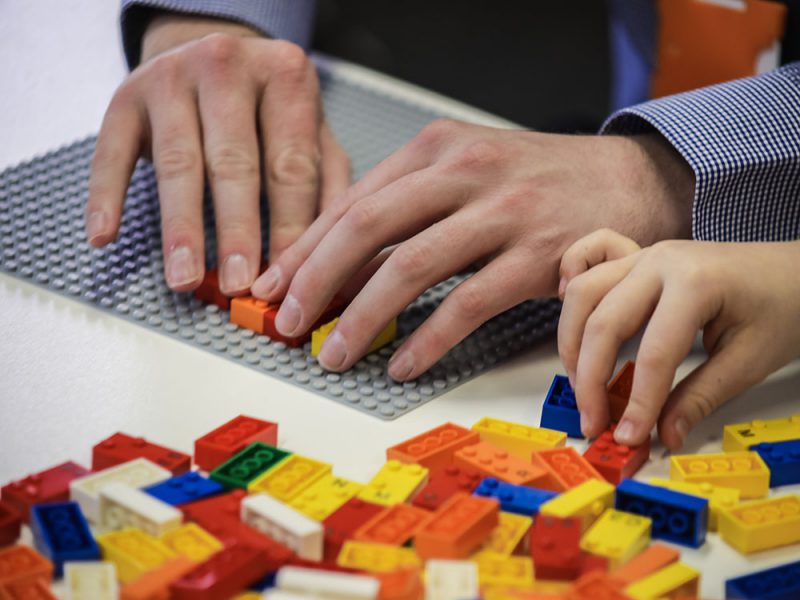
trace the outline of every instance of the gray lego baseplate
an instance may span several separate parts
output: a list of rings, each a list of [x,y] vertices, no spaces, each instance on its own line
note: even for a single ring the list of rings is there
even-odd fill
[[[58,149],[0,173],[0,270],[233,361],[382,419],[393,419],[489,369],[501,361],[531,347],[555,328],[560,304],[552,300],[528,301],[489,321],[455,347],[431,369],[413,382],[397,383],[387,376],[386,365],[393,351],[465,276],[456,276],[427,291],[398,316],[398,340],[361,360],[350,370],[341,374],[325,372],[310,354],[310,345],[293,349],[230,323],[228,313],[186,294],[171,292],[164,281],[156,182],[151,165],[140,161],[130,184],[118,240],[103,249],[91,249],[86,242],[83,223],[89,165],[94,145],[94,137]],[[323,99],[328,120],[351,156],[355,177],[360,177],[371,167],[414,136],[429,121],[449,114],[336,76],[334,72],[322,77]],[[216,263],[213,214],[207,196],[205,217],[207,264]],[[265,213],[262,219],[265,231],[268,219]]]

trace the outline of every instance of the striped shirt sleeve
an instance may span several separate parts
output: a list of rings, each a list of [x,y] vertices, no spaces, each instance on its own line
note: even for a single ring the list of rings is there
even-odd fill
[[[310,42],[315,8],[315,0],[121,0],[121,24],[123,45],[127,62],[131,69],[138,65],[141,49],[141,40],[151,9],[222,18],[245,24],[264,34],[277,39],[286,39],[308,48]]]
[[[617,111],[608,118],[600,130],[605,134],[633,134],[657,131],[681,154],[694,171],[696,183],[693,210],[693,237],[700,240],[723,241],[780,241],[800,239],[800,63],[792,63],[775,71],[759,76],[733,81],[647,102]]]

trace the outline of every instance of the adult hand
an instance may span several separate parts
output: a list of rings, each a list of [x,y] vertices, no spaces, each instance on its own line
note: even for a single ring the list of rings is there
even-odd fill
[[[267,190],[270,207],[270,260],[274,260],[297,239],[327,203],[350,184],[349,160],[324,122],[319,97],[319,85],[315,69],[301,48],[286,41],[266,39],[242,25],[212,19],[165,15],[152,20],[143,39],[142,62],[115,92],[104,118],[91,167],[88,204],[86,208],[87,234],[91,244],[99,247],[115,239],[127,188],[136,160],[142,155],[152,158],[158,180],[167,284],[176,291],[192,290],[202,279],[205,267],[202,214],[204,175],[210,181],[216,219],[221,289],[228,295],[246,292],[257,275],[261,260],[259,201],[262,185]]]
[[[371,341],[391,319],[428,288],[479,260],[486,265],[456,289],[393,355],[388,371],[396,380],[414,379],[484,321],[526,299],[557,294],[559,258],[570,244],[587,233],[603,226],[613,226],[644,244],[689,234],[694,179],[688,166],[659,136],[615,137],[553,135],[485,127],[444,120],[429,125],[415,139],[373,169],[322,215],[253,285],[253,294],[269,301],[283,300],[275,326],[287,336],[306,330],[317,318],[333,296],[350,278],[374,271],[326,340],[318,360],[330,370],[348,369],[366,350]]]
[[[797,277],[797,265],[800,260],[800,242],[774,243],[730,243],[666,241],[637,252],[635,243],[609,231],[599,231],[578,242],[563,255],[562,272],[567,282],[558,336],[560,355],[574,383],[583,433],[593,438],[609,425],[606,386],[612,375],[620,345],[646,325],[637,356],[630,401],[614,434],[618,442],[633,446],[645,440],[656,423],[664,445],[677,450],[692,427],[724,402],[753,385],[800,354],[800,281]],[[703,331],[703,343],[709,358],[673,388],[676,369],[689,352],[699,329]]]

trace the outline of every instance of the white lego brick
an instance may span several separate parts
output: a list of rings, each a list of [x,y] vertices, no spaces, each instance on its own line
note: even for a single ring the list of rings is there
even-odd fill
[[[479,597],[478,570],[475,562],[467,560],[442,560],[435,559],[426,561],[425,574],[425,600],[464,600]]]
[[[125,483],[112,483],[103,487],[100,491],[100,512],[99,525],[103,528],[109,530],[116,530],[128,527],[137,528],[153,536],[158,537],[180,526],[182,522],[182,512],[169,504]]]
[[[64,566],[64,592],[63,599],[68,600],[117,600],[119,593],[116,569],[112,562],[66,562]]]
[[[378,598],[381,583],[375,578],[363,575],[359,575],[299,567],[283,567],[277,573],[275,583],[276,587],[281,590],[330,599],[343,600],[373,600]]]
[[[322,525],[290,507],[264,493],[258,493],[244,498],[241,503],[241,520],[256,529],[293,549],[300,557],[321,562],[323,550],[323,529]]]
[[[323,597],[318,595],[310,595],[282,590],[275,588],[264,591],[262,595],[262,600],[327,600],[327,596]]]
[[[70,484],[70,496],[72,500],[78,502],[86,518],[93,522],[98,522],[100,515],[100,490],[112,483],[124,483],[135,488],[145,487],[173,477],[171,472],[144,458],[138,458],[131,461],[73,480]]]

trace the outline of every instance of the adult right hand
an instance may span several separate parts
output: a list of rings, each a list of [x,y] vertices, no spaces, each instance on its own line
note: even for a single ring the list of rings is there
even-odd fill
[[[229,295],[246,292],[257,275],[262,257],[258,199],[263,185],[270,203],[270,260],[274,260],[303,233],[323,207],[350,184],[350,162],[323,119],[316,70],[302,49],[288,41],[266,39],[246,26],[220,20],[164,14],[151,20],[143,40],[142,62],[115,92],[104,118],[91,167],[86,218],[87,237],[93,246],[103,246],[115,238],[130,177],[139,156],[151,158],[158,178],[166,281],[176,291],[190,291],[201,282],[205,267],[202,212],[204,177],[210,181],[216,219],[221,290]]]

